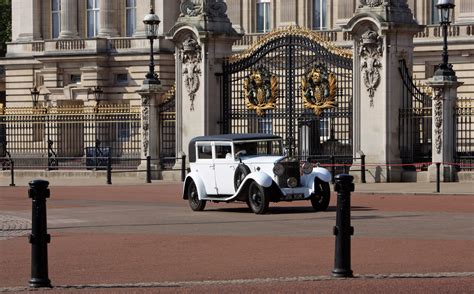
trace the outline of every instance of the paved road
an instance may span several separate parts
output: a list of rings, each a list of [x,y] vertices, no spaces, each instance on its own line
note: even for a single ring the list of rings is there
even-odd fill
[[[91,292],[126,293],[135,292],[215,292],[306,292],[341,293],[349,290],[354,293],[382,292],[391,293],[421,292],[474,293],[474,198],[464,195],[379,195],[356,193],[352,195],[352,224],[356,231],[352,241],[352,268],[357,278],[346,280],[329,279],[334,260],[334,238],[331,232],[335,222],[335,202],[331,201],[329,211],[314,213],[309,202],[300,202],[272,204],[268,215],[255,215],[243,204],[211,204],[202,212],[191,212],[186,202],[180,199],[181,183],[161,183],[152,185],[57,187],[51,187],[51,197],[48,201],[48,227],[53,240],[49,246],[49,270],[55,292],[75,292],[75,286],[86,287]],[[0,187],[0,253],[0,291],[21,291],[28,284],[30,265],[30,247],[25,236],[30,228],[31,201],[27,196],[27,187]]]

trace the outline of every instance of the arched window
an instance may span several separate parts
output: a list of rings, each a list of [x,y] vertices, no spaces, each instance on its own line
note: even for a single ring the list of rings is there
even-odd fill
[[[327,0],[313,0],[313,29],[318,30],[324,30],[328,29],[327,20]]]
[[[136,0],[126,0],[126,35],[127,37],[131,37],[135,32],[136,28]]]
[[[89,39],[98,35],[99,27],[99,21],[100,13],[99,15],[100,0],[87,0],[87,35]]]
[[[270,0],[257,0],[256,5],[257,27],[257,31],[258,33],[262,33],[269,32],[270,30]]]
[[[61,1],[59,0],[51,0],[51,18],[52,38],[56,40],[59,36],[61,29]]]

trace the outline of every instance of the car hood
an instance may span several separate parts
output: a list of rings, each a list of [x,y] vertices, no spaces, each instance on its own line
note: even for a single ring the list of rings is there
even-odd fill
[[[242,162],[249,165],[256,164],[266,164],[264,163],[270,164],[274,163],[286,157],[284,156],[242,156],[241,158]]]

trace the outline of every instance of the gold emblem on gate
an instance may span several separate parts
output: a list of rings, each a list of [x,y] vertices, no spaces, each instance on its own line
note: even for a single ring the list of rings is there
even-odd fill
[[[276,76],[272,74],[266,69],[263,66],[252,72],[249,76],[245,78],[244,83],[244,92],[246,101],[246,105],[247,109],[251,110],[255,110],[258,116],[263,116],[266,110],[274,109],[276,107],[277,93],[278,82]]]
[[[329,73],[326,67],[322,64],[318,64],[305,76],[301,82],[302,96],[304,103],[304,107],[313,111],[315,115],[319,116],[324,110],[336,107],[337,103],[335,100],[337,89],[335,73]]]

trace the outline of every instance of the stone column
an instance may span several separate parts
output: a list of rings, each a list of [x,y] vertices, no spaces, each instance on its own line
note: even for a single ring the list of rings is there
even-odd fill
[[[152,178],[154,179],[158,179],[158,171],[160,170],[159,155],[159,140],[160,136],[159,132],[158,115],[158,109],[159,99],[162,95],[161,89],[145,89],[143,88],[137,92],[141,95],[141,126],[140,130],[141,140],[141,163],[138,168],[140,170],[146,170],[146,157],[150,156],[152,160],[151,162]]]
[[[40,1],[30,0],[17,0],[15,1],[11,1],[12,11],[12,40],[21,42],[24,41],[30,41],[37,40],[42,38],[41,33],[41,5]]]
[[[100,26],[99,30],[98,37],[118,37],[117,25],[118,11],[117,7],[119,2],[115,0],[102,0],[100,3]]]
[[[143,21],[144,17],[149,13],[150,9],[151,2],[146,0],[136,1],[136,29],[134,34],[133,37],[146,37],[145,31],[145,27]]]
[[[343,28],[354,36],[353,93],[353,118],[354,146],[353,153],[356,158],[362,153],[366,155],[367,172],[366,177],[367,182],[379,182],[400,181],[402,173],[399,149],[399,110],[402,104],[402,96],[403,82],[398,68],[400,59],[405,58],[408,64],[412,64],[413,48],[413,36],[422,29],[414,20],[411,12],[405,0],[385,1],[380,0],[369,3],[362,0],[353,18]],[[357,170],[360,162],[356,160],[355,165]]]
[[[455,149],[455,135],[456,137],[455,127],[454,112],[456,107],[457,97],[457,88],[464,83],[454,81],[439,81],[434,77],[426,83],[433,89],[432,116],[432,164],[428,167],[429,179],[430,182],[435,182],[437,174],[436,163],[441,163],[440,169],[441,181],[446,182],[451,182],[455,181],[455,169],[450,163],[454,163]]]
[[[61,0],[61,29],[59,39],[72,39],[78,37],[77,18],[78,13],[77,8],[77,0]]]
[[[175,43],[176,61],[176,102],[177,124],[177,154],[187,154],[189,141],[195,136],[220,134],[220,127],[222,100],[219,94],[221,85],[219,77],[222,73],[222,65],[225,58],[232,54],[232,43],[241,37],[233,28],[226,14],[227,6],[224,1],[216,0],[203,1],[199,0],[183,0],[180,7],[181,13],[175,26],[169,31],[168,36]]]

